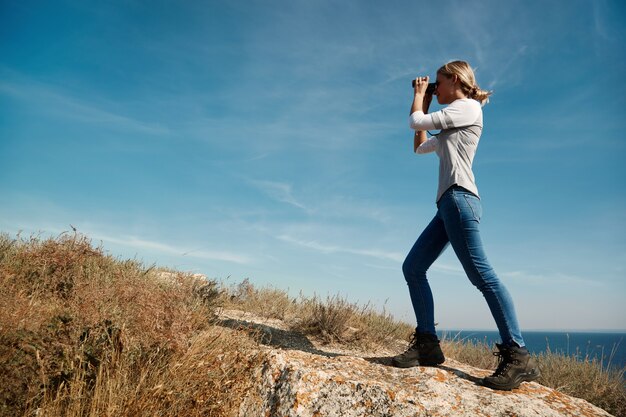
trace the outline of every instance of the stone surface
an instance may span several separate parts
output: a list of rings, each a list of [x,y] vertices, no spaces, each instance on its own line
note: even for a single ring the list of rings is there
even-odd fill
[[[343,417],[376,416],[402,417],[407,416],[502,416],[517,417],[532,416],[536,417],[567,416],[610,416],[609,414],[583,400],[571,397],[536,383],[524,383],[517,389],[509,392],[497,391],[477,385],[477,378],[490,372],[469,367],[449,359],[440,368],[418,367],[407,369],[395,368],[381,363],[383,358],[363,358],[348,356],[328,357],[295,350],[268,349],[265,363],[257,372],[258,383],[255,392],[250,392],[241,405],[238,417],[262,416],[306,417],[339,416]]]
[[[263,365],[255,371],[256,387],[244,398],[240,407],[238,417],[349,417],[485,416],[494,417],[611,416],[607,412],[581,399],[572,397],[534,382],[524,383],[517,389],[508,392],[491,390],[476,383],[480,378],[491,373],[450,359],[438,367],[418,367],[403,369],[390,366],[390,352],[379,352],[375,355],[320,345],[297,333],[291,332],[278,321],[272,321],[236,311],[221,312],[225,326],[247,328],[261,335],[266,344],[262,348],[266,356]]]

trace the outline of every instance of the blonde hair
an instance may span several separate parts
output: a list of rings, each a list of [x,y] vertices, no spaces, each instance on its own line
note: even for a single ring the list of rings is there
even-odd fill
[[[489,98],[492,94],[492,91],[481,90],[476,81],[474,72],[468,63],[465,61],[458,60],[449,62],[438,69],[437,73],[448,77],[457,76],[460,83],[460,88],[467,97],[477,100],[483,105],[489,102]]]

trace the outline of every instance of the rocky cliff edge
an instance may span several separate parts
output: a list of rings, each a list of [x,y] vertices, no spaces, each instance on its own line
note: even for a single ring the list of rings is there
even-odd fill
[[[234,328],[245,328],[262,335],[264,362],[255,372],[256,385],[243,400],[239,409],[239,417],[346,417],[369,416],[373,417],[462,416],[554,417],[559,416],[611,416],[607,412],[581,399],[575,398],[534,382],[524,383],[517,389],[508,392],[491,390],[478,384],[480,378],[492,372],[475,368],[449,358],[440,367],[416,367],[402,370],[389,365],[392,352],[382,351],[375,354],[352,351],[339,347],[322,346],[295,332],[291,332],[278,320],[269,320],[238,311],[222,311],[221,316],[223,325]]]

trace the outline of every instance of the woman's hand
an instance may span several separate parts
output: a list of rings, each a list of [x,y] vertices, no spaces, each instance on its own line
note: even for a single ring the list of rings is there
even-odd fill
[[[411,108],[410,115],[416,111],[422,111],[427,114],[430,103],[431,103],[432,99],[432,94],[425,94],[429,83],[429,76],[419,77],[414,80],[414,99]]]
[[[415,79],[415,84],[414,89],[415,95],[419,95],[423,97],[426,95],[426,90],[428,86],[429,80],[429,76],[424,76],[426,77],[419,77]]]

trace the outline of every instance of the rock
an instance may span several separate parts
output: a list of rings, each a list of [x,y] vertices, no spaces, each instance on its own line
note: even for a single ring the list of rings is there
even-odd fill
[[[336,417],[472,416],[544,417],[559,416],[611,416],[607,412],[581,399],[574,398],[536,383],[523,383],[519,388],[509,392],[492,390],[477,384],[478,378],[491,373],[449,359],[439,367],[420,367],[401,369],[386,365],[386,358],[364,358],[353,356],[326,356],[295,350],[276,349],[267,347],[264,364],[256,372],[257,385],[243,400],[239,410],[239,417],[261,416],[266,417]]]
[[[265,356],[264,363],[254,372],[255,386],[243,399],[237,417],[357,417],[483,416],[494,417],[611,416],[607,412],[581,399],[575,398],[534,382],[524,383],[517,389],[508,392],[491,390],[478,384],[479,379],[493,371],[476,368],[449,358],[439,367],[418,367],[402,369],[391,366],[391,357],[398,352],[384,348],[373,352],[359,351],[343,346],[322,344],[318,340],[293,331],[281,320],[269,319],[239,310],[219,310],[222,326],[248,331],[265,345],[261,347]],[[406,342],[402,342],[397,349],[406,348]]]

